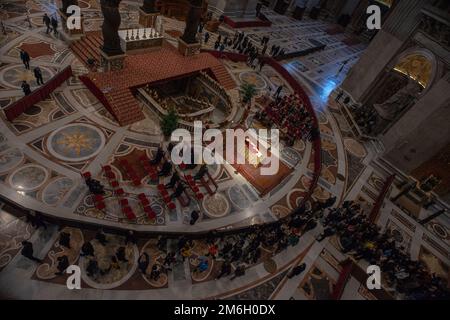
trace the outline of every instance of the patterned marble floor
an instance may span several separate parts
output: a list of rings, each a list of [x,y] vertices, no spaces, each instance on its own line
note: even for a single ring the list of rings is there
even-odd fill
[[[311,144],[301,141],[292,147],[282,147],[282,162],[293,172],[267,195],[261,197],[253,186],[228,165],[212,166],[208,169],[219,184],[218,193],[186,208],[179,206],[172,212],[166,209],[154,186],[144,181],[144,187],[134,188],[125,178],[121,179],[132,207],[136,201],[136,195],[143,192],[152,200],[158,218],[151,222],[137,209],[137,221],[128,221],[118,212],[114,197],[107,196],[105,212],[96,210],[79,173],[89,170],[102,182],[101,165],[110,163],[119,177],[123,175],[113,164],[122,158],[135,158],[144,153],[151,156],[162,139],[157,120],[152,112],[145,112],[147,119],[127,127],[119,127],[98,101],[75,76],[54,92],[48,100],[41,102],[11,123],[1,115],[0,138],[0,194],[27,207],[68,219],[108,226],[123,226],[140,230],[185,232],[247,226],[251,224],[274,221],[288,214],[303,198],[310,187],[314,163]],[[65,277],[53,277],[58,255],[68,255],[70,262],[86,268],[89,258],[79,256],[81,243],[94,237],[91,231],[51,226],[46,230],[35,230],[23,220],[1,210],[0,219],[0,296],[19,298],[110,299],[218,298],[267,299],[327,299],[339,273],[339,262],[345,258],[332,241],[316,242],[314,237],[322,231],[321,226],[303,235],[298,244],[279,254],[267,253],[270,263],[260,262],[248,267],[246,275],[231,282],[227,279],[211,280],[220,266],[212,264],[202,273],[194,272],[195,267],[205,252],[204,243],[196,243],[190,259],[177,262],[172,271],[155,282],[137,271],[137,256],[146,251],[154,265],[163,259],[154,239],[140,239],[136,245],[125,245],[123,237],[107,234],[110,244],[105,248],[95,245],[99,261],[124,245],[129,263],[123,263],[111,274],[93,279],[84,274],[82,286],[85,290],[73,293],[65,288]],[[314,37],[327,44],[326,50],[299,58],[283,61],[283,65],[302,85],[311,99],[320,123],[323,166],[319,182],[313,193],[313,200],[324,201],[333,196],[337,197],[336,205],[347,199],[356,199],[369,208],[376,198],[383,182],[389,174],[385,168],[368,164],[377,157],[373,146],[361,143],[354,138],[340,112],[340,108],[330,96],[363,51],[364,45],[348,46],[343,43],[344,35],[326,35],[327,23],[307,20],[301,22],[270,12],[265,12],[274,23],[271,35],[276,42],[295,50],[305,48],[307,39]],[[70,64],[77,75],[87,71],[60,38],[45,34],[41,18],[43,12],[53,13],[56,8],[52,1],[18,0],[0,4],[0,14],[9,33],[0,36],[0,107],[4,108],[21,96],[20,81],[27,80],[35,87],[33,76],[25,70],[18,56],[18,48],[24,48],[32,54],[31,66],[40,65],[45,80]],[[387,201],[377,222],[383,227],[395,229],[413,258],[425,260],[430,268],[442,274],[449,271],[449,221],[436,221],[425,229],[396,204]],[[255,106],[244,123],[249,127],[254,125],[253,114],[259,107],[259,100],[266,93],[285,83],[286,94],[293,91],[276,71],[266,66],[260,73],[243,64],[226,61],[225,65],[237,83],[249,82],[255,84],[258,90]],[[82,0],[86,30],[98,30],[103,22],[97,0]],[[123,27],[138,27],[137,1],[123,1],[121,5]],[[36,255],[45,261],[39,266],[18,255],[23,238],[33,242]],[[183,29],[183,22],[163,17],[165,35],[171,43]],[[307,272],[293,279],[286,278],[287,270],[302,262],[307,262]],[[60,246],[58,239],[61,232],[71,233],[71,250]],[[195,226],[190,226],[187,217],[194,208],[200,208],[201,218]],[[266,31],[263,27],[245,30],[256,42]],[[365,300],[372,297],[355,285],[355,295]],[[302,37],[292,39],[292,31],[302,29]],[[235,33],[227,27],[220,27],[220,34]],[[349,61],[341,73],[337,73],[343,61]],[[26,12],[30,16],[31,29],[26,19]],[[209,44],[214,43],[217,34],[213,34]],[[423,209],[418,214],[427,215]]]

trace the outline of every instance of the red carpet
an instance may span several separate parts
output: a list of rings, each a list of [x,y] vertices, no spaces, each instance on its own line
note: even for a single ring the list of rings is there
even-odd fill
[[[104,105],[122,126],[128,125],[143,119],[144,116],[137,102],[132,93],[132,91],[148,84],[152,85],[190,76],[202,71],[211,71],[219,82],[228,90],[237,86],[222,64],[218,59],[207,53],[201,53],[197,55],[188,57],[182,56],[174,47],[166,43],[160,50],[138,55],[130,55],[126,57],[124,69],[119,71],[103,72],[92,72],[80,78],[83,82]]]

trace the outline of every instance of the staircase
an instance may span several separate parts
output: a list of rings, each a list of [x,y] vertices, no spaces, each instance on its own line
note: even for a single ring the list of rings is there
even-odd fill
[[[97,64],[99,64],[101,60],[100,49],[103,44],[103,37],[101,31],[89,31],[91,32],[86,32],[84,37],[78,41],[74,41],[70,46],[70,48],[75,55],[89,68],[87,61],[90,57],[96,60]]]
[[[128,88],[117,90],[105,95],[108,101],[111,108],[110,112],[113,114],[121,126],[126,126],[145,119],[145,117],[136,99]]]
[[[226,69],[222,64],[221,64],[211,68],[211,70],[214,75],[216,79],[226,90],[230,90],[236,88],[236,84],[234,80]]]

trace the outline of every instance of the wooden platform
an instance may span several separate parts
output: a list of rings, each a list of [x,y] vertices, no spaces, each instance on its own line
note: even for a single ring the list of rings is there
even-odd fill
[[[194,56],[186,57],[180,54],[176,48],[166,42],[160,50],[139,54],[129,55],[125,58],[124,67],[121,71],[99,72],[92,72],[79,78],[103,104],[122,126],[131,124],[144,118],[142,111],[137,101],[133,95],[134,90],[147,85],[153,85],[194,75],[202,71],[206,72],[209,71],[224,88],[228,90],[236,87],[236,84],[227,71],[220,60],[208,53],[201,53]]]

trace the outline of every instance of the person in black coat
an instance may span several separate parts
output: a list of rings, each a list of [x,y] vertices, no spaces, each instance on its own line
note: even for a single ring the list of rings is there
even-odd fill
[[[126,258],[125,247],[119,247],[116,252],[116,256],[118,260],[124,262],[128,262],[128,260]]]
[[[293,268],[291,272],[289,273],[287,277],[290,279],[296,276],[297,276],[303,272],[306,268],[306,264],[304,263],[301,264]]]
[[[138,267],[141,272],[145,275],[146,273],[146,271],[149,265],[150,260],[149,255],[145,252],[139,257],[138,262]]]
[[[57,268],[58,272],[55,273],[55,275],[62,275],[67,268],[68,268],[70,264],[69,263],[68,257],[65,255],[57,258],[58,263]]]
[[[30,70],[30,57],[28,53],[24,50],[20,50],[20,57],[26,69]]]
[[[194,225],[197,221],[199,219],[199,215],[198,211],[194,210],[191,212],[191,216],[190,225]]]
[[[47,14],[46,12],[43,17],[43,22],[47,28],[46,33],[47,35],[51,30],[51,26],[50,28],[51,23],[51,19],[50,18]]]
[[[106,237],[102,229],[100,229],[97,233],[95,237],[96,240],[104,246],[108,243],[108,240],[107,242]]]
[[[24,80],[21,85],[23,91],[25,96],[27,96],[27,95],[31,94],[31,89],[29,84]]]
[[[94,248],[90,242],[85,242],[82,247],[81,250],[81,256],[95,256],[95,253]]]
[[[69,249],[71,248],[70,243],[70,234],[65,232],[61,232],[59,242],[60,245],[65,247]]]
[[[21,254],[25,257],[31,260],[35,261],[39,263],[42,263],[42,260],[38,259],[39,258],[34,257],[33,252],[33,246],[31,242],[27,241],[22,241],[22,247]]]
[[[125,244],[127,245],[128,243],[135,244],[137,243],[137,240],[135,236],[133,231],[131,230],[129,230],[126,235]]]
[[[37,84],[39,85],[43,85],[44,83],[41,69],[39,67],[35,67],[33,71],[34,71],[34,75],[36,79]]]
[[[55,36],[57,36],[58,32],[57,27],[58,29],[58,20],[54,17],[51,18],[51,23],[53,30]]]

